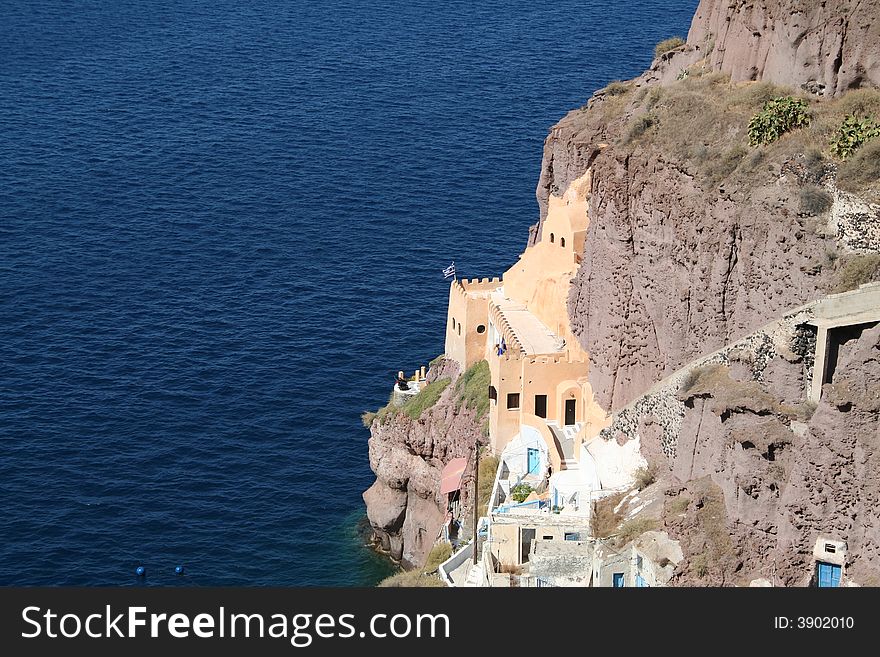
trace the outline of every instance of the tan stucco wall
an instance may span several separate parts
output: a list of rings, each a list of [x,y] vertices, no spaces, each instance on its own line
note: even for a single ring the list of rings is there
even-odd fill
[[[462,372],[483,359],[485,354],[488,331],[488,293],[502,284],[498,278],[464,279],[453,281],[450,286],[445,342],[445,355],[459,363]],[[481,334],[477,330],[480,325],[486,330]]]
[[[584,246],[585,235],[589,222],[587,209],[591,175],[590,170],[574,182],[562,197],[551,196],[549,200],[548,213],[542,228],[541,240],[524,251],[518,262],[503,275],[506,296],[524,305],[551,330],[565,339],[567,347],[576,359],[584,355],[578,341],[570,331],[567,307],[567,302],[571,279],[577,271]]]
[[[520,409],[524,403],[521,393],[522,389],[521,360],[515,357],[490,355],[489,361],[491,380],[497,391],[497,400],[490,400],[489,419],[489,427],[492,450],[496,454],[500,454],[504,448],[517,433],[519,429],[520,410],[511,410],[507,410],[507,394],[512,393],[520,393]]]
[[[492,540],[490,544],[493,556],[503,565],[516,565],[520,563],[520,544],[519,525],[513,524],[501,524],[495,523],[492,527]]]
[[[587,526],[557,525],[544,520],[530,521],[526,519],[517,524],[492,523],[492,539],[489,544],[493,555],[501,564],[510,565],[519,565],[523,563],[521,558],[522,554],[521,550],[522,544],[521,529],[535,529],[535,541],[548,540],[563,541],[566,532],[577,532],[585,539],[589,531]],[[549,539],[543,538],[548,536],[553,538]]]

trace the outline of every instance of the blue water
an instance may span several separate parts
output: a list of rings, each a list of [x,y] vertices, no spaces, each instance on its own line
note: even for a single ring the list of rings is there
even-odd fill
[[[510,2],[199,0],[46,2],[3,0],[0,9],[0,584],[133,585],[135,565],[146,565],[148,584],[370,585],[389,572],[389,565],[364,547],[355,527],[364,512],[360,494],[372,481],[360,412],[383,404],[397,369],[413,369],[441,352],[447,288],[439,271],[454,258],[462,275],[499,274],[515,260],[538,213],[534,197],[543,140],[551,124],[611,79],[631,77],[647,65],[657,40],[686,30],[697,0]],[[186,565],[187,578],[172,575],[176,564]]]

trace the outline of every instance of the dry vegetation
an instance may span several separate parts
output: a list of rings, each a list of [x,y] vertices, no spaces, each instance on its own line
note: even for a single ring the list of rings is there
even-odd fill
[[[880,254],[867,254],[850,256],[840,262],[835,272],[835,285],[831,292],[839,293],[855,289],[862,284],[880,279]]]
[[[702,483],[699,499],[696,503],[696,519],[705,541],[702,551],[692,556],[690,560],[693,570],[698,577],[705,577],[713,567],[719,569],[719,573],[733,572],[728,563],[736,557],[727,523],[727,517],[723,494],[720,488],[707,477]]]
[[[377,586],[382,587],[445,587],[443,581],[435,574],[440,564],[447,560],[452,555],[452,546],[448,543],[439,543],[434,546],[429,554],[424,568],[400,572],[381,581]]]
[[[749,146],[748,126],[752,117],[762,109],[767,101],[792,94],[790,90],[762,82],[731,84],[726,75],[693,67],[685,78],[668,86],[644,89],[633,97],[617,96],[606,101],[603,113],[631,114],[627,126],[622,130],[620,144],[643,147],[654,146],[674,157],[707,184],[716,185],[731,177],[738,180],[748,179],[767,169],[769,163],[780,163],[797,155],[806,156],[810,170],[822,172],[826,163],[831,162],[839,166],[841,188],[860,193],[880,194],[880,139],[871,140],[845,162],[831,155],[830,143],[848,115],[880,117],[880,90],[855,90],[836,100],[818,100],[813,97],[801,96],[808,104],[811,125],[786,134],[771,144],[754,148]],[[826,200],[815,193],[802,200],[807,212],[821,211]]]
[[[626,493],[620,493],[598,500],[595,504],[594,512],[591,517],[591,533],[594,537],[601,538],[607,538],[616,532],[623,519],[624,515],[623,509],[615,513],[614,509],[622,500]]]
[[[490,455],[486,456],[481,456],[479,464],[479,479],[478,494],[479,514],[481,517],[487,515],[489,499],[491,495],[495,477],[499,462],[499,458],[495,456]]]
[[[622,546],[648,531],[659,529],[660,523],[656,518],[642,517],[638,517],[627,521],[621,526],[615,537],[616,542],[618,546]]]

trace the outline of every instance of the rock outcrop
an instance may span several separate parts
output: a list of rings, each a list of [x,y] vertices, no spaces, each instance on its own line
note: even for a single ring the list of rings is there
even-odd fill
[[[730,74],[733,81],[764,80],[825,96],[838,96],[851,89],[866,86],[880,87],[880,0],[701,0],[688,36],[688,45],[699,49],[715,69]]]
[[[802,586],[809,584],[813,546],[820,535],[838,537],[848,542],[847,577],[862,584],[877,585],[880,560],[880,469],[880,325],[867,329],[842,352],[833,384],[826,385],[822,400],[809,418],[802,415],[812,410],[784,405],[785,393],[771,385],[735,380],[736,373],[723,367],[682,394],[686,409],[676,456],[662,465],[672,474],[670,507],[682,510],[667,515],[667,531],[681,542],[686,558],[672,582],[679,585],[747,585],[752,579],[765,578],[777,585]],[[774,368],[796,382],[801,375],[802,366],[777,357]]]
[[[441,529],[446,513],[446,502],[439,494],[442,467],[454,458],[471,456],[475,439],[484,439],[483,420],[455,396],[455,381],[460,374],[454,361],[441,360],[428,371],[428,382],[450,377],[454,381],[446,388],[438,401],[416,420],[403,413],[391,414],[382,421],[373,420],[369,442],[370,465],[376,476],[376,481],[363,495],[376,544],[406,568],[418,567],[423,564]],[[463,506],[470,507],[470,490],[466,485],[462,492]],[[466,483],[473,476],[470,465],[462,478]]]

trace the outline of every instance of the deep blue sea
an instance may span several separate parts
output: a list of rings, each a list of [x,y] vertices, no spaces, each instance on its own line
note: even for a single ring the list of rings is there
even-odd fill
[[[542,142],[551,125],[611,79],[632,77],[649,64],[655,42],[686,31],[697,0],[502,2],[210,0],[1,0],[0,22],[0,585],[135,585],[134,568],[144,564],[149,585],[373,585],[391,566],[364,546],[355,526],[364,514],[361,493],[372,481],[360,412],[384,404],[397,369],[414,369],[442,351],[447,288],[440,271],[453,260],[465,276],[499,274],[516,259],[538,214],[534,192],[540,169]]]

